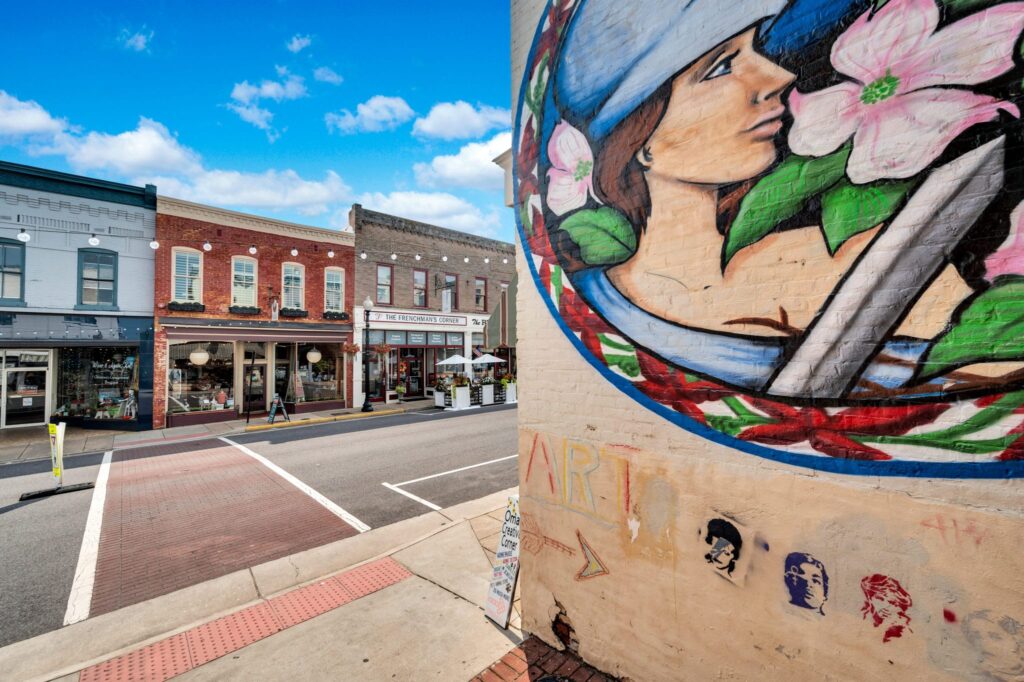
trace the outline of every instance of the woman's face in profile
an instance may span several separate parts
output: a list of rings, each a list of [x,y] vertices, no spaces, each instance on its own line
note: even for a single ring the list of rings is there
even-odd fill
[[[648,174],[671,180],[700,184],[725,184],[750,179],[767,169],[776,159],[775,138],[782,126],[781,118],[785,110],[781,95],[794,79],[794,75],[757,53],[753,46],[756,29],[750,30],[716,47],[673,80],[670,99],[664,115],[646,145],[649,161],[641,160],[649,169]]]

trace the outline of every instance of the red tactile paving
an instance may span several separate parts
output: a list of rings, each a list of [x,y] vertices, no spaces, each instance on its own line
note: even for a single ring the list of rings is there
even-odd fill
[[[268,603],[262,603],[197,627],[185,633],[192,656],[194,666],[199,666],[274,634],[283,628],[274,615],[274,611]]]
[[[573,653],[557,651],[536,637],[530,637],[519,646],[513,649],[500,659],[474,677],[470,682],[535,682],[543,680],[569,680],[573,682],[614,682],[614,679],[588,665]]]
[[[267,561],[354,535],[357,531],[288,482],[236,448],[215,439],[115,451],[110,470],[90,615],[101,614]]]
[[[346,572],[315,584],[304,587],[194,628],[188,631],[81,671],[78,682],[160,682],[221,657],[278,632],[407,578],[413,575],[392,559],[385,558]],[[355,596],[344,583],[358,585],[363,591]]]
[[[390,558],[385,558],[345,572],[333,578],[349,591],[355,599],[364,596],[406,579],[412,575],[408,570],[396,561]]]
[[[164,640],[122,656],[83,670],[80,675],[79,682],[112,682],[126,680],[137,682],[160,682],[188,671],[194,666],[189,653],[189,649],[184,633]]]
[[[334,579],[329,579],[312,585],[292,591],[268,601],[283,628],[287,628],[310,619],[354,600],[356,596]]]

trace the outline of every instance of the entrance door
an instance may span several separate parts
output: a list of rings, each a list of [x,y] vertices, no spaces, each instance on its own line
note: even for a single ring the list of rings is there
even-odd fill
[[[423,359],[424,353],[424,349],[407,349],[402,350],[404,355],[403,360],[406,364],[407,386],[407,396],[420,397],[424,396]]]
[[[44,369],[5,369],[3,389],[3,413],[0,417],[2,427],[44,424],[47,420],[46,409],[46,392],[48,371]]]
[[[245,371],[242,389],[245,392],[243,396],[243,407],[244,411],[261,412],[266,410],[266,380],[267,366],[264,362],[245,366]]]

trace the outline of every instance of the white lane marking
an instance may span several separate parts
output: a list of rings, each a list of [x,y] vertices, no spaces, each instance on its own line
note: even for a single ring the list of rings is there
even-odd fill
[[[443,508],[419,497],[387,482],[382,482],[382,485],[391,490],[407,497],[415,501],[420,503],[433,510],[439,511]]]
[[[108,477],[113,451],[105,452],[97,475],[78,560],[63,623],[67,625],[88,619],[95,582],[96,568]]]
[[[410,480],[393,485],[402,486],[419,482],[463,471],[470,469],[487,465],[512,459],[517,458],[518,454],[478,463],[455,469]]]
[[[255,459],[290,483],[361,533],[368,531],[370,527],[308,485],[292,475],[261,455],[241,444],[223,436],[218,439],[235,447],[245,454]]]

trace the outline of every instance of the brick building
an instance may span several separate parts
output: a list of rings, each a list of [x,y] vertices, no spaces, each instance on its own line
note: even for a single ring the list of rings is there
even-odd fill
[[[315,228],[162,197],[158,199],[155,293],[155,336],[154,427],[232,419],[247,412],[264,413],[277,393],[291,412],[351,405],[351,358],[343,346],[352,342],[351,316],[354,284],[354,250],[352,233]]]
[[[474,352],[489,351],[508,361],[504,368],[514,371],[515,354],[507,324],[493,325],[497,332],[486,338],[489,318],[494,314],[507,320],[509,307],[515,303],[509,292],[515,281],[515,245],[365,209],[356,203],[348,216],[357,244],[354,321],[357,341],[363,342],[364,302],[368,297],[373,304],[370,312],[368,337],[370,347],[385,343],[392,348],[385,364],[374,354],[370,355],[369,392],[372,400],[384,400],[399,381],[405,384],[408,398],[432,395],[437,362],[456,354],[473,358]],[[357,369],[355,397],[361,401],[361,375]]]

